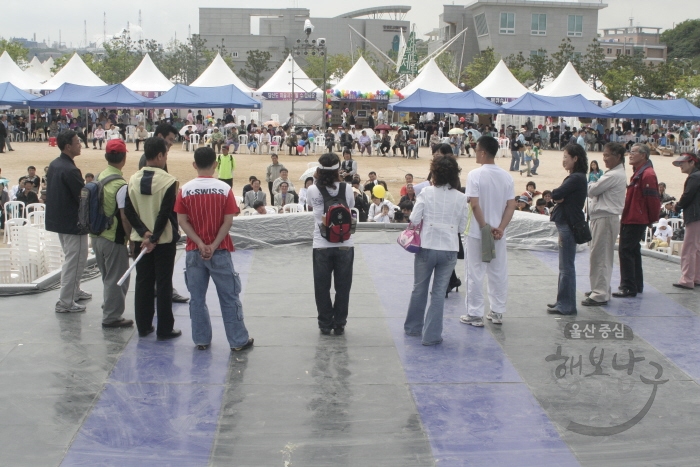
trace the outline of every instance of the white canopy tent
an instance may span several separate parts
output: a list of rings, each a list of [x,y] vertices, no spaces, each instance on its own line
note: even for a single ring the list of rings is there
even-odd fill
[[[375,93],[378,91],[390,91],[389,86],[380,79],[361,55],[356,63],[332,89],[334,93],[337,91],[345,91],[361,93]]]
[[[54,66],[54,61],[53,57],[49,57],[49,58],[42,63],[42,64],[46,69],[48,71],[53,74],[53,72],[52,70]]]
[[[406,98],[419,89],[422,89],[434,92],[443,93],[453,93],[462,91],[449,80],[440,69],[432,57],[415,79],[399,92]]]
[[[577,72],[570,61],[556,79],[535,94],[551,97],[561,97],[581,94],[587,99],[605,108],[610,106],[614,103],[603,94],[595,90],[584,81]]]
[[[76,52],[72,58],[68,61],[64,67],[38,89],[44,90],[53,91],[65,83],[75,84],[87,86],[104,86],[107,84],[99,78],[95,73],[91,71]]]
[[[190,86],[199,87],[214,87],[228,85],[232,84],[248,95],[252,95],[252,91],[250,87],[245,84],[232,70],[218,53],[209,66]]]
[[[51,78],[51,74],[42,64],[35,55],[29,64],[29,66],[23,72],[33,79],[41,83],[46,81]]]
[[[522,96],[528,92],[527,88],[514,77],[504,62],[501,59],[494,69],[480,84],[473,88],[476,93],[487,99],[499,104],[505,103],[518,98]]]
[[[253,96],[261,100],[263,104],[261,121],[271,120],[273,115],[277,115],[281,123],[285,123],[292,108],[292,98],[294,97],[295,124],[314,125],[322,125],[323,93],[294,60],[291,53],[280,67],[263,86],[253,92]],[[294,85],[292,88],[292,74],[294,78]]]
[[[146,54],[139,65],[128,78],[123,81],[123,85],[133,91],[150,98],[157,97],[171,89],[174,85],[160,72],[148,54]]]
[[[12,59],[8,53],[5,50],[0,57],[0,83],[9,82],[15,86],[25,91],[42,89],[40,82],[24,72],[19,67]]]

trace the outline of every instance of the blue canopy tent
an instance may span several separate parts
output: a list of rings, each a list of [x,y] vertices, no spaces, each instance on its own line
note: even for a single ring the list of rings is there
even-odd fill
[[[4,83],[0,83],[0,105],[14,107],[29,107],[37,97],[18,88],[8,81]]]
[[[32,107],[39,108],[88,108],[92,107],[133,108],[143,108],[148,99],[130,90],[121,84],[102,86],[85,86],[65,83],[49,94],[36,99],[32,103]]]
[[[515,115],[534,115],[558,117],[578,117],[597,118],[604,117],[608,118],[613,116],[608,109],[604,109],[592,103],[583,96],[579,94],[571,96],[557,97],[552,97],[539,95],[532,93],[528,93],[515,100],[505,104],[500,109],[500,113]]]
[[[493,114],[498,113],[500,106],[482,97],[474,91],[461,92],[455,93],[441,93],[419,89],[405,99],[397,103],[389,104],[388,109],[397,112],[423,112],[446,113],[476,113]]]
[[[164,94],[149,101],[146,106],[150,108],[189,108],[193,107],[212,108],[231,107],[236,108],[261,109],[261,102],[250,97],[234,85],[230,85],[214,87],[194,87],[178,84]]]
[[[637,97],[632,97],[622,102],[607,109],[617,118],[639,119],[656,118],[667,120],[681,120],[700,121],[700,109],[689,102],[685,99],[659,100],[646,99]]]

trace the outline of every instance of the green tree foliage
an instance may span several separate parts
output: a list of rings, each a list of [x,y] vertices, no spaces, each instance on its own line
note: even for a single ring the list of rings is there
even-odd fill
[[[436,64],[447,78],[452,82],[458,85],[459,77],[454,55],[451,51],[445,51],[436,58],[435,59]]]
[[[700,106],[700,75],[694,74],[688,74],[680,77],[676,84],[676,90],[678,97],[685,98],[692,102],[695,106]]]
[[[576,53],[575,48],[572,44],[570,38],[564,38],[560,44],[557,51],[551,55],[551,72],[553,76],[558,76],[566,66],[570,61],[577,70],[580,68],[580,56]]]
[[[239,71],[239,76],[246,81],[252,86],[256,88],[260,87],[263,76],[264,73],[271,70],[269,63],[271,59],[271,55],[269,51],[255,50],[247,50],[247,58],[243,69]]]
[[[498,63],[499,58],[492,48],[490,47],[483,51],[470,63],[466,66],[463,72],[463,80],[467,88],[471,89],[476,86],[488,76]]]
[[[342,79],[347,72],[352,68],[353,63],[350,54],[336,54],[326,56],[326,82],[328,83],[332,78],[337,80]],[[324,57],[317,55],[315,56],[306,56],[306,64],[303,68],[306,74],[319,88],[323,88],[323,67]]]
[[[28,58],[28,49],[21,44],[17,42],[13,41],[9,41],[1,37],[0,38],[0,55],[6,51],[13,60],[17,63],[22,61],[26,62]]]
[[[528,62],[521,51],[517,54],[512,54],[507,57],[504,61],[516,79],[522,83],[532,80],[534,76],[531,70],[527,69]]]
[[[669,60],[678,61],[685,59],[691,61],[690,67],[695,73],[700,73],[700,19],[690,19],[676,25],[673,29],[668,29],[661,34],[661,42],[666,44],[668,48],[668,54]],[[686,67],[685,73],[688,67]]]
[[[116,37],[103,44],[105,52],[101,60],[102,64],[101,70],[98,74],[102,80],[109,84],[120,83],[126,79],[138,66],[141,59],[141,55],[138,51],[136,42],[132,41],[128,35],[122,35],[124,36]]]
[[[583,58],[579,72],[581,77],[586,81],[591,79],[593,88],[597,90],[598,86],[598,82],[604,76],[608,69],[608,63],[605,59],[605,53],[597,38],[594,38],[592,42],[588,46],[585,54]]]
[[[547,55],[547,51],[544,49],[539,49],[536,54],[531,54],[527,62],[529,68],[534,82],[535,90],[538,91],[543,87],[542,84],[545,78],[549,77],[551,68],[552,68],[551,61]]]
[[[621,101],[632,95],[643,97],[645,94],[645,83],[649,69],[643,62],[643,55],[641,51],[636,51],[631,55],[621,54],[611,63],[602,80],[605,94],[614,102]]]

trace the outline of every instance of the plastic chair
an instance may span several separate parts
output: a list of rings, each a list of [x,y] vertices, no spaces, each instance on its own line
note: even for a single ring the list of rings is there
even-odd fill
[[[28,217],[30,213],[37,211],[43,211],[47,210],[45,204],[41,203],[31,203],[27,205],[26,206],[24,212],[26,217]]]
[[[674,232],[680,228],[684,223],[683,219],[679,218],[671,218],[667,220],[670,226],[671,226],[674,231]]]
[[[27,218],[29,224],[33,227],[44,228],[45,222],[45,211],[41,210],[36,210],[28,213]]]
[[[25,212],[25,203],[21,201],[10,201],[5,203],[4,207],[3,207],[5,215],[5,219],[7,220],[24,217],[23,213]]]
[[[51,147],[56,147],[57,145],[57,141],[56,137],[49,137],[48,141],[48,145]]]
[[[265,206],[265,207],[267,214],[277,214],[278,212],[278,211],[277,207],[271,206]]]
[[[21,218],[8,219],[5,222],[3,240],[3,242],[7,244],[11,244],[11,232],[13,227],[23,226],[27,223],[27,219],[19,217]]]
[[[126,142],[130,142],[128,141],[130,140],[135,143],[135,133],[136,127],[132,125],[130,125],[126,127]]]
[[[191,134],[190,137],[190,144],[189,146],[191,151],[193,151],[199,146],[200,140],[200,135],[198,134]]]
[[[502,140],[499,140],[499,153],[500,153],[502,157],[507,157],[510,145],[510,140],[506,139]]]
[[[242,147],[242,145],[247,145],[248,139],[247,135],[239,135],[238,137],[239,143]]]

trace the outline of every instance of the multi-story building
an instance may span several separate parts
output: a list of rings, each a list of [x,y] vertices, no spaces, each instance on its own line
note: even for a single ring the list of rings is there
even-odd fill
[[[555,53],[563,39],[569,38],[577,53],[583,54],[593,38],[597,37],[598,25],[598,11],[608,6],[604,3],[582,0],[474,0],[466,5],[445,5],[443,12],[440,16],[440,31],[442,43],[447,42],[462,30],[468,28],[464,36],[451,45],[449,49],[454,53],[458,65],[465,66],[482,51],[490,47],[503,58],[521,52],[527,57],[541,49],[546,50],[548,54]]]
[[[660,41],[660,34],[661,28],[655,27],[633,26],[633,18],[630,18],[630,25],[626,27],[612,28],[604,28],[600,41],[606,56],[606,60],[613,61],[618,55],[632,55],[638,51],[642,53],[646,64],[655,64],[665,62],[667,58],[667,46]]]
[[[311,38],[326,38],[327,54],[349,53],[353,49],[374,50],[367,40],[386,53],[390,50],[398,50],[400,30],[408,31],[411,24],[403,19],[411,6],[388,6],[358,10],[331,18],[310,17],[310,9],[300,8],[274,9],[248,8],[199,8],[199,35],[206,40],[209,47],[224,46],[227,52],[231,53],[238,69],[243,66],[247,58],[247,50],[263,50],[271,53],[271,65],[281,61],[296,44],[298,39],[305,39],[304,24],[307,19],[315,26]],[[259,21],[259,30],[253,27],[255,21]],[[297,60],[303,65],[303,56]],[[359,34],[352,32],[350,27],[354,28]],[[360,34],[368,40],[361,39]]]

